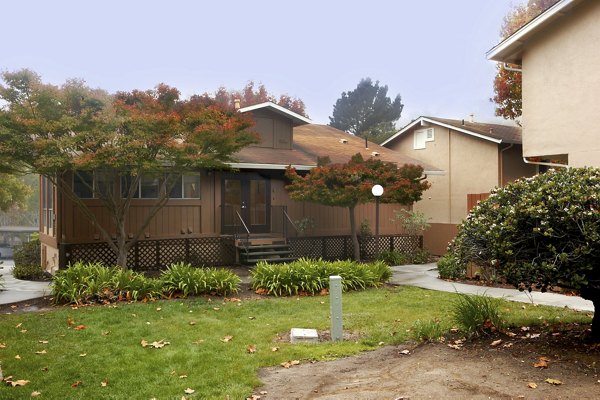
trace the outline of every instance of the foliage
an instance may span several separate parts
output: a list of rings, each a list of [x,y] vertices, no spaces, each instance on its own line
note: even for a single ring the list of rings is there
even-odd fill
[[[29,70],[1,73],[6,86],[0,85],[0,100],[6,104],[0,111],[0,170],[39,173],[56,185],[79,209],[101,233],[103,239],[117,256],[117,265],[127,267],[127,254],[157,213],[166,203],[170,189],[180,174],[202,168],[225,168],[232,155],[243,147],[258,140],[250,130],[252,122],[248,117],[216,105],[214,101],[197,96],[182,101],[178,89],[160,83],[154,90],[123,92],[111,95],[101,90],[88,88],[82,80],[70,80],[59,87],[43,83],[40,76]],[[144,220],[135,228],[131,241],[124,226],[139,181],[143,175],[163,175],[159,196]],[[87,186],[109,213],[111,226],[104,226],[83,201],[76,196],[70,183],[72,175],[64,171],[98,172],[104,176],[106,184]],[[130,179],[129,189],[117,196],[123,179]],[[116,233],[116,241],[112,237],[111,232]]]
[[[502,329],[505,324],[500,315],[500,308],[501,300],[486,296],[479,296],[459,294],[453,304],[452,317],[455,323],[465,332],[471,335],[483,334]]]
[[[354,210],[357,205],[374,201],[374,197],[371,192],[372,185],[379,184],[384,187],[384,194],[380,197],[380,202],[408,205],[421,199],[422,192],[429,188],[430,184],[423,178],[423,169],[419,166],[405,164],[399,168],[396,164],[373,158],[365,159],[358,153],[352,157],[348,163],[342,164],[324,164],[312,169],[309,173],[303,176],[299,175],[293,167],[287,167],[286,176],[291,182],[286,188],[292,200],[314,202],[319,204],[344,207],[349,208],[351,232],[354,248],[354,260],[359,260],[359,248]]]
[[[422,235],[430,226],[427,221],[429,220],[423,212],[403,209],[399,210],[394,210],[395,217],[391,219],[391,222],[398,223],[404,232],[409,235],[418,236]]]
[[[423,264],[428,263],[430,259],[430,255],[428,251],[423,249],[418,249],[409,253],[408,252],[408,256],[411,264]]]
[[[373,235],[370,225],[370,221],[369,220],[365,218],[360,224],[359,232],[361,237],[368,237]]]
[[[382,261],[388,265],[393,266],[403,265],[410,264],[410,257],[406,253],[400,252],[393,250],[387,250],[380,253],[378,260]]]
[[[360,81],[355,90],[342,93],[334,106],[329,125],[338,129],[349,132],[357,136],[370,138],[378,144],[395,132],[395,122],[400,118],[403,107],[400,95],[396,95],[393,101],[387,96],[388,86],[379,86],[379,80],[374,83],[369,77]]]
[[[147,278],[142,274],[129,270],[124,270],[118,267],[106,267],[100,263],[86,263],[78,262],[65,269],[61,269],[55,274],[51,285],[53,298],[55,303],[63,303],[86,304],[99,302],[106,303],[122,300],[146,300],[160,298],[162,294],[162,282],[155,279]]]
[[[235,90],[229,90],[224,87],[220,87],[213,96],[205,92],[204,97],[213,98],[219,104],[231,110],[235,109],[235,104],[236,100],[240,100],[240,106],[245,107],[266,102],[271,102],[283,107],[298,114],[308,117],[305,110],[305,104],[301,99],[284,94],[278,97],[268,92],[264,84],[260,83],[257,89],[253,81],[249,81],[241,91]]]
[[[454,254],[449,252],[449,253],[443,256],[438,260],[437,267],[440,279],[463,279],[466,275],[466,263],[464,262]]]
[[[413,324],[411,330],[413,334],[414,339],[418,341],[428,341],[437,340],[443,337],[448,330],[441,324],[439,318],[434,320],[416,320]]]
[[[494,93],[494,97],[490,100],[496,103],[496,115],[509,119],[515,120],[522,116],[522,73],[505,69],[503,64],[497,64],[497,73],[493,82]],[[529,0],[527,4],[520,4],[515,6],[504,19],[501,29],[501,38],[505,39],[511,35],[538,15],[556,3],[559,0]]]
[[[305,217],[298,220],[294,221],[294,224],[297,229],[299,234],[303,235],[307,233],[307,231],[314,229],[316,225],[313,217]]]
[[[337,261],[331,262],[320,259],[316,260],[303,258],[290,263],[278,264],[270,264],[264,261],[257,264],[251,271],[253,289],[266,294],[278,296],[288,296],[301,294],[308,295],[318,294],[329,287],[329,276],[338,275],[342,277],[342,287],[344,291],[365,289],[369,287],[377,287],[389,280],[391,276],[391,271],[387,265],[381,262],[365,264],[349,261]]]
[[[9,210],[14,206],[17,210],[25,207],[28,196],[31,192],[31,188],[16,176],[3,173],[0,173],[0,210],[5,212]]]
[[[25,242],[18,244],[13,247],[13,257],[14,263],[16,267],[25,266],[37,266],[37,268],[41,268],[41,247],[40,243],[39,238],[32,238],[29,242]]]
[[[236,274],[229,270],[221,268],[197,268],[185,263],[181,262],[180,263],[171,265],[161,273],[160,279],[162,283],[164,293],[170,296],[179,295],[183,296],[208,294],[215,295],[225,295],[238,292],[241,281]]]
[[[33,174],[27,174],[18,177],[24,189],[24,197],[23,201],[18,201],[13,204],[5,211],[0,210],[0,224],[15,226],[34,226],[38,225],[39,207],[39,175]],[[16,191],[20,190],[12,187],[10,196],[16,199],[21,195],[15,195]],[[2,182],[1,192],[4,188],[12,186],[10,184],[6,186]],[[1,177],[0,182],[4,181]],[[0,195],[1,198],[5,195]],[[1,174],[0,176],[5,176]]]
[[[596,307],[600,307],[600,169],[590,168],[572,168],[552,171],[529,178],[518,180],[502,188],[494,190],[488,199],[479,203],[459,228],[459,232],[450,249],[455,256],[466,262],[470,261],[493,270],[498,276],[523,290],[538,288],[544,291],[554,286],[558,286],[573,289],[583,297],[593,301]],[[600,326],[594,325],[595,331],[600,334]],[[600,324],[597,313],[593,323]]]
[[[41,267],[39,262],[36,264],[23,264],[15,265],[12,270],[12,274],[16,279],[38,281],[47,279],[45,278],[44,271]]]

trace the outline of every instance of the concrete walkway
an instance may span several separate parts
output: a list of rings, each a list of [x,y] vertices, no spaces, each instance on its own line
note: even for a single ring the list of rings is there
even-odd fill
[[[468,294],[485,295],[513,301],[560,307],[566,307],[577,310],[588,311],[594,311],[594,307],[592,302],[575,296],[568,296],[556,293],[526,292],[521,292],[515,289],[511,289],[497,288],[459,283],[455,282],[449,282],[438,278],[438,274],[437,267],[435,263],[420,265],[408,265],[392,267],[393,273],[391,283],[402,285],[408,285],[438,291],[455,292]]]
[[[14,266],[13,260],[1,260],[4,261],[0,265],[0,275],[2,275],[4,279],[4,287],[0,287],[0,304],[8,304],[46,296],[50,295],[51,291],[49,286],[50,282],[38,282],[19,280],[13,277],[11,271]]]

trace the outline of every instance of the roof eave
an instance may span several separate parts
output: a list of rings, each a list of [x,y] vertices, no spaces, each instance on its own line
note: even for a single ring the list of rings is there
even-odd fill
[[[487,59],[498,62],[503,62],[520,64],[523,43],[546,26],[550,22],[557,18],[562,16],[565,12],[575,4],[582,0],[561,0],[544,12],[522,27],[513,34],[488,51],[486,54]]]
[[[271,102],[266,102],[242,108],[239,109],[238,112],[243,113],[260,109],[268,108],[277,113],[285,116],[293,120],[295,124],[299,125],[306,124],[311,124],[312,122],[310,119],[276,104]]]

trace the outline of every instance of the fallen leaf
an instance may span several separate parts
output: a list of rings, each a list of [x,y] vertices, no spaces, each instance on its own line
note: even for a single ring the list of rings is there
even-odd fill
[[[38,343],[44,344],[48,344],[50,342],[47,340],[39,340]]]
[[[545,380],[545,382],[554,385],[562,385],[562,381],[555,379],[549,378]]]
[[[407,349],[400,351],[399,354],[406,355],[410,354],[410,351]]]
[[[105,331],[101,333],[102,336],[106,336],[110,335],[111,331]]]
[[[528,383],[528,387],[532,389],[535,389],[539,386],[535,383],[533,382],[529,382],[531,383]]]
[[[79,354],[79,357],[86,357],[87,355],[87,353],[83,353]]]
[[[24,329],[19,332],[21,333],[26,333],[27,331],[27,329]]]
[[[200,344],[204,342],[204,339],[199,339],[193,342],[191,343],[194,344]]]
[[[141,346],[145,348],[146,347],[149,345],[149,341],[148,343],[145,339],[142,339],[141,342]]]
[[[377,344],[380,346],[386,345],[385,344],[385,342],[382,341]]]
[[[251,316],[249,317],[248,318],[248,319],[253,320],[257,319],[255,318],[257,317]]]
[[[82,330],[86,329],[86,326],[84,325],[77,325],[79,326],[75,327],[75,330]]]
[[[44,367],[40,369],[42,370],[40,371],[44,372],[48,372],[49,371],[48,367]]]
[[[260,400],[261,398],[261,396],[253,394],[254,395],[250,395],[252,396],[245,399],[247,400]]]
[[[78,380],[79,381],[77,381],[72,384],[71,385],[72,388],[75,388],[81,385],[82,383],[82,382]]]
[[[530,329],[530,327],[522,326],[520,329],[525,332],[525,331],[529,331]]]
[[[187,394],[193,394],[195,391],[196,390],[189,388],[187,388],[183,391]]]
[[[10,309],[14,309],[13,310],[19,307],[15,305],[11,305],[10,307],[12,308]]]
[[[7,347],[5,343],[0,343],[0,348],[6,348]]]
[[[218,307],[214,307],[213,310],[218,311],[221,309]]]
[[[514,337],[518,335],[512,332],[506,332],[506,335],[510,337]]]
[[[537,368],[548,368],[548,364],[550,361],[551,360],[545,357],[540,357],[538,362],[533,364],[534,367]]]
[[[225,298],[225,302],[241,302],[242,300],[238,298]]]
[[[106,377],[103,381],[102,379],[100,386],[101,384],[101,387],[107,387],[108,385],[108,380]]]
[[[226,336],[225,336],[220,340],[225,343],[230,342],[233,338],[233,336],[228,335]]]
[[[279,349],[279,347],[272,347],[271,350],[273,352],[277,352]]]
[[[184,379],[188,378],[188,376],[184,374],[179,376],[180,379]]]
[[[5,382],[13,387],[20,386],[24,386],[31,382],[28,380],[16,380],[14,381],[10,379],[11,377],[5,379]]]
[[[160,307],[156,308],[156,311],[161,311],[162,309],[163,308]]]
[[[493,341],[490,346],[492,347],[496,347],[502,343],[503,341],[502,339],[498,339],[498,340]]]
[[[252,344],[253,345],[248,345],[246,349],[248,353],[252,353],[251,354],[256,352],[256,345]]]
[[[46,354],[47,352],[45,349],[43,350],[34,352],[36,353],[34,354]]]
[[[189,325],[193,325],[191,326],[196,325],[196,322],[195,321],[191,321],[190,320]]]
[[[67,319],[67,324],[70,325],[74,325],[76,324],[75,321],[74,321],[70,318]]]
[[[18,360],[22,360],[21,359],[20,355],[16,355],[14,358]]]
[[[22,323],[18,323],[15,327],[16,328],[20,328],[22,325]]]
[[[41,394],[42,393],[38,391],[34,391],[31,393],[31,397],[39,397]]]

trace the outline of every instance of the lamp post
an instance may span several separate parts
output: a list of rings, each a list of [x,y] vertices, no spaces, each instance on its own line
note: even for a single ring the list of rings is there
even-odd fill
[[[379,200],[384,191],[383,187],[381,185],[377,184],[373,186],[371,191],[376,200],[376,257],[380,256],[379,255]]]

